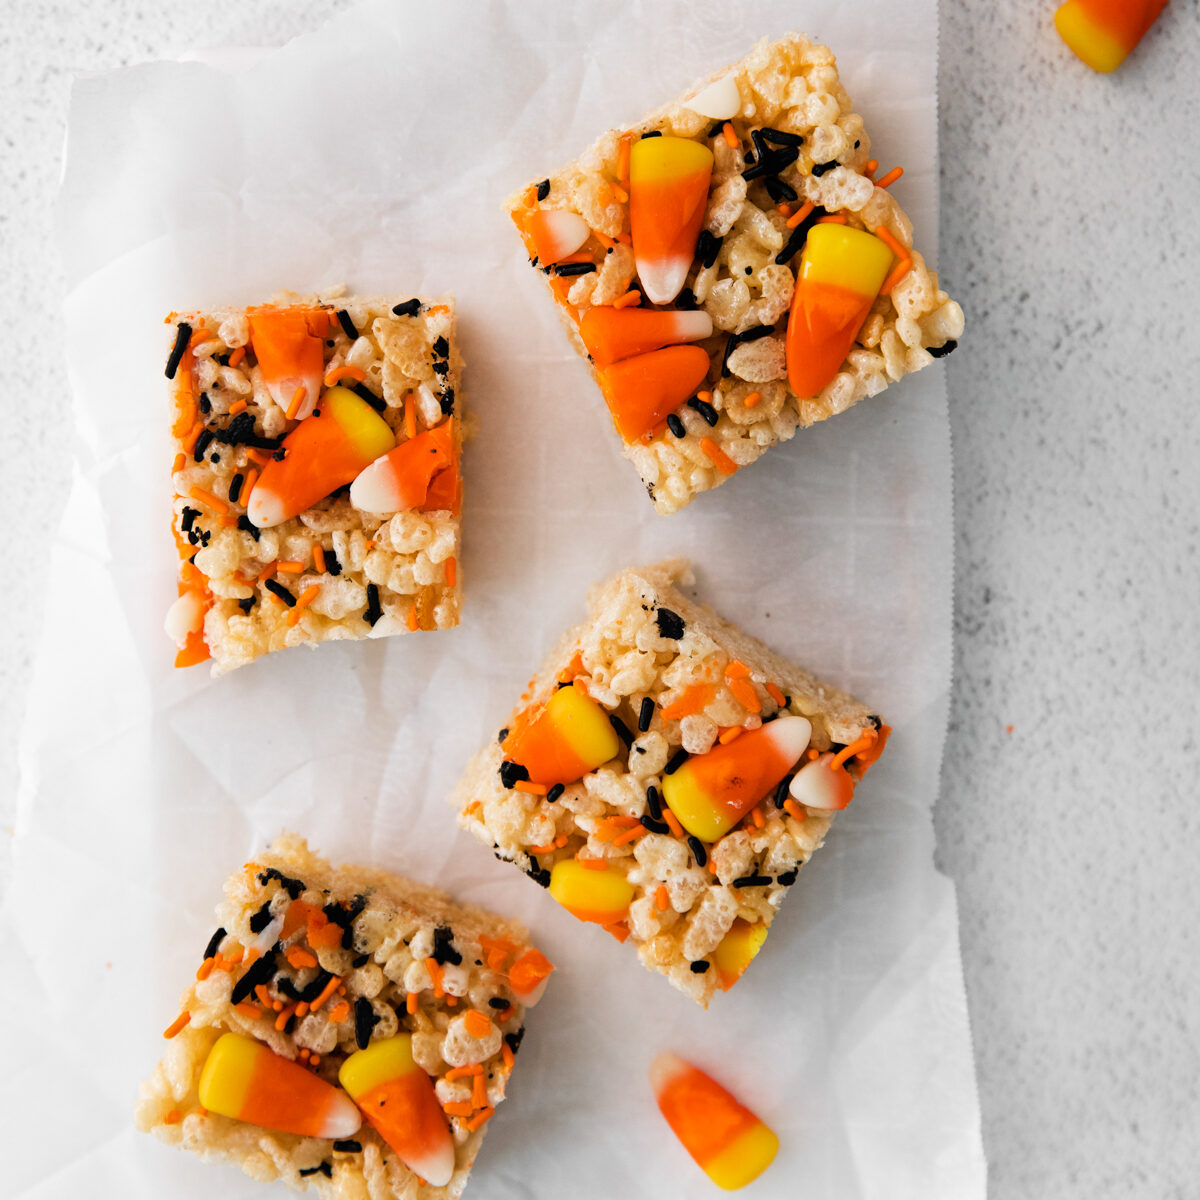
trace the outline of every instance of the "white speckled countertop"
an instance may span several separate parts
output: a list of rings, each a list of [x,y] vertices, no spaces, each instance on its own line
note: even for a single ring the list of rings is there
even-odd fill
[[[1191,841],[1197,830],[1200,538],[1199,338],[1184,318],[1200,262],[1195,226],[1200,165],[1194,153],[1200,94],[1193,49],[1200,20],[1196,0],[1175,0],[1133,58],[1114,77],[1096,77],[1068,54],[1051,27],[1053,0],[945,2],[941,22],[942,275],[968,314],[968,333],[947,366],[955,445],[957,518],[956,685],[937,821],[940,866],[956,880],[993,1196],[996,1200],[1194,1197],[1200,1177],[1200,956],[1197,952],[1200,877]],[[64,376],[56,340],[61,281],[51,227],[71,75],[222,44],[275,45],[346,5],[344,0],[215,0],[204,9],[109,0],[29,6],[1,31],[0,120],[5,165],[0,216],[6,371],[0,495],[8,532],[5,640],[0,648],[0,779],[12,780],[17,735],[40,609],[45,550],[59,517],[69,463]]]

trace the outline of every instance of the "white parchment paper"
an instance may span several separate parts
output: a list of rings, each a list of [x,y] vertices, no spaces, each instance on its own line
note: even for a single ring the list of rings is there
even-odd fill
[[[248,65],[155,64],[88,79],[75,88],[60,234],[69,278],[67,341],[81,441],[74,491],[53,556],[46,625],[23,744],[12,878],[0,912],[0,995],[21,1019],[0,1083],[8,1155],[0,1191],[18,1197],[263,1197],[280,1193],[133,1134],[130,1108],[210,932],[221,879],[286,826],[331,856],[389,866],[525,920],[561,970],[532,1019],[508,1100],[494,1120],[469,1193],[475,1197],[659,1197],[715,1194],[660,1121],[645,1078],[653,1054],[669,1047],[707,1067],[761,1112],[783,1139],[779,1159],[749,1194],[764,1197],[976,1200],[986,1186],[952,887],[934,871],[931,817],[947,714],[952,586],[949,435],[941,370],[936,366],[798,438],[677,516],[657,518],[618,447],[605,410],[498,206],[506,194],[745,51],[760,37],[799,27],[832,45],[882,165],[907,168],[897,190],[929,258],[936,244],[936,0],[867,3],[700,0],[400,4],[380,0]],[[681,553],[694,558],[703,600],[884,713],[896,729],[891,748],[796,886],[750,976],[706,1013],[640,968],[630,951],[559,910],[536,886],[458,831],[444,800],[469,754],[495,731],[558,631],[581,616],[587,586],[618,568]],[[174,592],[175,557],[166,529],[165,313],[341,283],[365,292],[458,294],[468,396],[481,431],[465,455],[465,624],[456,631],[282,653],[214,683],[202,671],[175,672],[160,623]]]

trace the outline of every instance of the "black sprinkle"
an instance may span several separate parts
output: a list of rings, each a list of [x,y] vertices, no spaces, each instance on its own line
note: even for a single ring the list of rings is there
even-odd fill
[[[650,138],[661,137],[662,135],[661,131],[655,130],[641,134],[641,140],[645,140]]]
[[[221,943],[225,937],[227,932],[223,927],[219,927],[214,933],[210,939],[202,957],[206,959],[213,957],[219,949]]]
[[[640,733],[648,731],[652,720],[655,708],[654,700],[651,697],[647,696],[643,698],[640,706],[637,727]]]
[[[346,386],[373,408],[376,412],[382,412],[386,407],[385,401],[376,395],[363,383],[359,381],[343,381],[342,386]]]
[[[785,131],[777,130],[769,127],[765,127],[759,131],[763,140],[775,145],[800,147],[805,139],[800,135]]]
[[[256,934],[261,933],[270,923],[272,918],[271,909],[271,902],[267,901],[250,917],[249,922],[250,931]]]
[[[536,859],[531,858],[531,867],[527,870],[526,874],[542,887],[548,889],[551,881],[551,872],[547,869],[541,868]]]
[[[780,783],[775,790],[773,798],[774,805],[776,809],[782,809],[788,796],[792,776],[786,776]]]
[[[496,996],[489,998],[488,1003],[489,1007],[498,1010],[502,1010],[509,1007],[509,1001],[503,997]]]
[[[561,277],[570,277],[579,276],[595,272],[597,268],[594,263],[586,262],[556,264],[553,268],[554,273]]]
[[[356,1046],[361,1050],[366,1048],[369,1043],[374,1027],[381,1019],[375,1012],[370,1000],[364,997],[360,997],[356,1000],[354,1009]]]
[[[786,872],[782,873],[776,877],[776,881],[783,886],[792,886],[796,881],[798,877],[798,870],[794,868]]]
[[[547,178],[537,184],[536,197],[539,202],[545,200],[549,195],[551,188],[550,182]]]
[[[857,150],[860,146],[862,141],[856,140],[853,148]]]
[[[760,874],[754,874],[741,877],[734,880],[732,886],[738,888],[757,886],[766,886],[773,882],[772,877]]]
[[[682,438],[686,436],[687,431],[682,421],[676,413],[672,412],[666,417],[666,422],[671,433],[677,438]]]
[[[310,1003],[315,1000],[333,976],[329,971],[321,970],[305,988],[297,988],[290,978],[284,975],[280,975],[275,984],[278,991],[289,998],[298,1002]]]
[[[876,730],[880,730],[882,722],[880,718],[876,715],[868,715],[866,719],[869,724]]]
[[[335,577],[341,574],[342,567],[333,549],[325,551],[325,560],[327,573]]]
[[[769,155],[770,151],[764,140],[761,129],[756,129],[751,131],[750,136],[753,143],[756,157],[761,159]],[[749,156],[746,161],[750,161]]]
[[[439,404],[443,415],[449,415],[453,412],[454,406],[455,393],[453,388],[446,387],[439,399]]]
[[[231,480],[228,492],[228,498],[230,502],[237,503],[239,498],[244,480],[243,474],[238,471]]]
[[[786,243],[776,256],[774,261],[778,264],[784,264],[801,251],[807,238],[809,231],[821,217],[827,215],[826,210],[821,205],[816,205],[811,213],[793,229]]]
[[[662,834],[666,834],[670,832],[670,828],[665,822],[655,819],[649,815],[645,815],[640,818],[641,825],[649,831],[653,833]]]
[[[523,1026],[514,1033],[505,1034],[505,1041],[514,1054],[518,1052],[523,1039],[525,1035],[525,1029]]]
[[[658,788],[652,785],[647,788],[646,798],[650,816],[657,821],[662,819],[662,801]]]
[[[750,329],[738,334],[733,335],[739,345],[756,341],[773,334],[773,327],[768,325],[762,325]]]
[[[324,1161],[317,1166],[299,1169],[298,1174],[302,1177],[310,1176],[319,1173],[324,1175],[328,1178],[332,1178],[332,1166],[328,1161]],[[360,1149],[359,1143],[353,1143]],[[338,1144],[334,1142],[335,1150]]]
[[[393,306],[392,311],[395,316],[413,316],[417,314],[421,306],[419,299],[412,299]]]
[[[439,965],[443,965],[448,962],[454,965],[460,965],[463,961],[461,953],[453,948],[453,930],[448,926],[439,926],[434,929],[433,942],[433,956]]]
[[[177,330],[175,340],[166,365],[165,374],[166,378],[173,380],[192,333],[192,327],[186,322],[180,322],[177,326]]]
[[[264,581],[264,585],[270,592],[283,601],[288,608],[294,607],[296,603],[296,599],[288,589],[273,579],[268,579]]]
[[[681,748],[670,758],[663,771],[665,775],[672,775],[681,767],[688,757],[687,751]]]
[[[508,736],[509,731],[508,727],[504,727],[498,732],[497,739],[498,743],[502,744]]]
[[[811,174],[816,177],[819,177],[835,168],[841,164],[836,160],[832,160],[828,162],[820,164],[814,164],[811,170]]]
[[[439,360],[432,363],[433,372],[440,377],[446,375],[449,370],[449,366],[448,362]]]
[[[338,309],[335,314],[340,325],[344,333],[352,342],[357,340],[359,333],[348,313],[345,309]]]
[[[260,541],[260,531],[249,519],[244,513],[238,517],[237,524],[237,528],[250,534],[255,542]]]
[[[958,346],[957,340],[951,339],[939,347],[928,347],[928,353],[936,359],[942,358],[953,352]]]
[[[207,393],[201,393],[198,403],[199,410],[202,414],[207,415],[211,412],[212,405]]]
[[[257,986],[269,984],[275,975],[274,955],[273,951],[256,960],[241,977],[233,987],[230,999],[231,1004],[236,1005],[247,999]]]
[[[688,406],[700,414],[710,427],[715,427],[719,419],[719,415],[714,407],[710,404],[696,397],[688,400]]]
[[[276,452],[282,444],[282,438],[270,438],[256,434],[254,416],[249,412],[245,411],[240,413],[223,429],[216,431],[215,440],[223,444],[233,446],[241,445]]]
[[[676,298],[675,305],[676,309],[693,310],[698,306],[692,289],[686,287],[681,290]]]
[[[677,640],[683,637],[686,628],[684,620],[671,610],[660,606],[656,612],[656,621],[660,635],[664,638],[670,640]]]
[[[608,718],[612,727],[627,748],[631,746],[634,739],[632,734],[628,727],[619,717],[614,714],[609,714]]]
[[[693,974],[705,974],[708,970],[711,964],[706,960],[698,960],[690,963],[690,969]]]
[[[432,352],[435,356],[444,358],[449,356],[449,344],[447,339],[443,336],[439,335],[432,344]]]
[[[226,351],[212,355],[214,359],[223,366],[228,366],[231,352],[230,351]]]
[[[382,616],[382,610],[380,604],[378,586],[372,582],[367,584],[367,605],[364,615],[364,619],[369,626],[373,627]]]
[[[367,964],[370,960],[371,956],[368,954],[360,954],[352,960],[351,965],[353,969],[359,969]]]
[[[697,242],[696,253],[705,268],[709,268],[713,266],[720,251],[723,239],[717,238],[706,229],[702,229]]]
[[[193,450],[193,461],[198,463],[202,461],[209,445],[214,439],[214,432],[206,428],[201,431],[198,437]]]
[[[796,190],[783,181],[775,177],[769,177],[764,180],[765,189],[776,204],[795,201],[799,198]]]
[[[506,760],[501,765],[499,771],[502,784],[507,789],[511,790],[517,781],[528,781],[529,773],[527,768],[517,763]]]
[[[296,899],[305,891],[305,885],[301,880],[286,876],[274,868],[267,868],[258,874],[257,878],[258,882],[264,885],[273,879],[279,882],[281,886],[288,894],[291,899]]]
[[[353,922],[367,905],[367,896],[358,893],[348,905],[340,903],[331,903],[324,906],[322,911],[326,918],[340,927],[343,932],[341,943],[342,948],[350,950],[353,946]]]
[[[747,170],[742,173],[742,177],[749,182],[759,178],[764,178],[778,175],[780,171],[795,162],[799,155],[799,149],[795,147],[782,147],[772,151],[769,155],[762,158]]]
[[[708,138],[714,138],[722,134],[725,121],[716,121],[710,128],[707,135]]]
[[[352,1139],[338,1139],[333,1141],[332,1147],[335,1152],[346,1153],[358,1153],[362,1151],[362,1145],[358,1140]]]
[[[182,533],[189,533],[192,529],[195,519],[201,515],[201,511],[194,509],[189,506],[185,506],[182,512],[181,529]]]
[[[237,604],[243,613],[249,613],[255,603],[255,597],[251,597],[237,600]]]
[[[737,340],[735,335],[731,335],[726,341],[721,364],[720,374],[722,378],[729,377],[731,373],[728,364],[729,357],[737,345]]]
[[[700,839],[694,835],[687,838],[688,844],[692,852],[698,867],[704,867],[707,863],[708,856],[707,851]]]
[[[565,786],[561,783],[555,783],[549,790],[546,796],[547,803],[554,803],[561,797],[565,790]]]

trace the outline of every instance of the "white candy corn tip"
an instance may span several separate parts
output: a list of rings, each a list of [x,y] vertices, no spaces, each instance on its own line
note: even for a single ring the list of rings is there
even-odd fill
[[[830,754],[825,754],[809,762],[794,776],[789,789],[791,797],[807,808],[823,810],[842,810],[848,806],[854,794],[854,784],[842,766],[831,770],[829,764],[834,756]]]
[[[302,419],[310,415],[316,407],[320,395],[323,379],[318,373],[311,376],[293,376],[266,383],[266,388],[272,399],[283,412],[288,413],[297,388],[301,386],[305,387],[305,397],[292,419]]]
[[[442,1187],[449,1183],[455,1168],[455,1151],[452,1137],[447,1128],[445,1139],[439,1139],[439,1145],[423,1155],[405,1158],[406,1165],[434,1187]]]
[[[182,647],[188,635],[201,629],[203,625],[204,611],[204,603],[202,597],[196,591],[188,591],[178,597],[168,610],[164,624],[167,635]]]
[[[659,259],[649,262],[639,258],[636,262],[638,275],[644,294],[655,304],[667,304],[674,300],[684,286],[688,272],[691,266],[691,260],[681,257],[666,259]]]
[[[804,717],[793,715],[782,716],[762,727],[764,733],[776,747],[781,756],[792,762],[798,761],[808,747],[811,740],[812,730],[811,723]]]
[[[678,1056],[670,1052],[663,1052],[658,1055],[651,1064],[649,1071],[649,1080],[656,1097],[660,1097],[678,1075],[689,1069],[689,1065]]]
[[[681,342],[689,342],[702,340],[712,335],[713,329],[713,323],[709,314],[703,310],[685,310],[674,313],[674,322],[677,336]]]
[[[272,528],[282,523],[287,517],[281,498],[274,493],[256,484],[247,500],[247,517],[251,523],[260,529]]]
[[[359,510],[374,513],[394,513],[400,508],[400,499],[394,471],[387,459],[387,455],[383,455],[361,471],[351,484],[349,496],[352,506]]]
[[[286,910],[276,915],[258,935],[249,948],[258,951],[260,955],[266,954],[274,945],[279,938],[285,922]]]
[[[544,994],[549,980],[549,975],[540,980],[530,992],[522,992],[515,988],[512,988],[513,993],[523,1006],[531,1007],[537,1004]]]
[[[353,1137],[360,1129],[362,1125],[361,1113],[357,1107],[344,1092],[336,1091],[331,1100],[323,1122],[322,1131],[318,1136],[333,1139],[343,1139]]]
[[[567,210],[539,210],[540,228],[538,242],[542,265],[549,265],[577,251],[588,240],[590,229],[582,217]]]
[[[740,95],[735,81],[732,76],[727,75],[703,88],[682,105],[687,108],[713,120],[728,120],[736,116],[740,108]]]

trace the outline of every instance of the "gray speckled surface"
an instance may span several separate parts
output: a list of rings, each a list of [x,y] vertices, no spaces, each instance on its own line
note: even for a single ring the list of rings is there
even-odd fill
[[[1185,319],[1200,258],[1195,227],[1200,171],[1194,152],[1200,93],[1194,70],[1197,0],[1175,0],[1138,53],[1112,78],[1095,77],[1067,54],[1051,28],[1052,1],[944,3],[941,50],[943,277],[968,312],[968,336],[947,365],[955,442],[958,564],[956,686],[937,822],[941,866],[956,879],[994,1198],[1193,1197],[1200,1177],[1200,971],[1197,966],[1197,714],[1200,474],[1195,467],[1200,340]],[[344,5],[340,0],[218,0],[202,10],[114,0],[29,7],[1,33],[0,122],[4,152],[0,236],[6,345],[37,371],[6,371],[0,490],[14,572],[5,593],[6,635],[0,658],[0,778],[11,779],[17,730],[37,627],[45,548],[57,521],[68,468],[65,383],[55,339],[61,276],[51,244],[52,211],[71,74],[222,44],[275,44]]]

